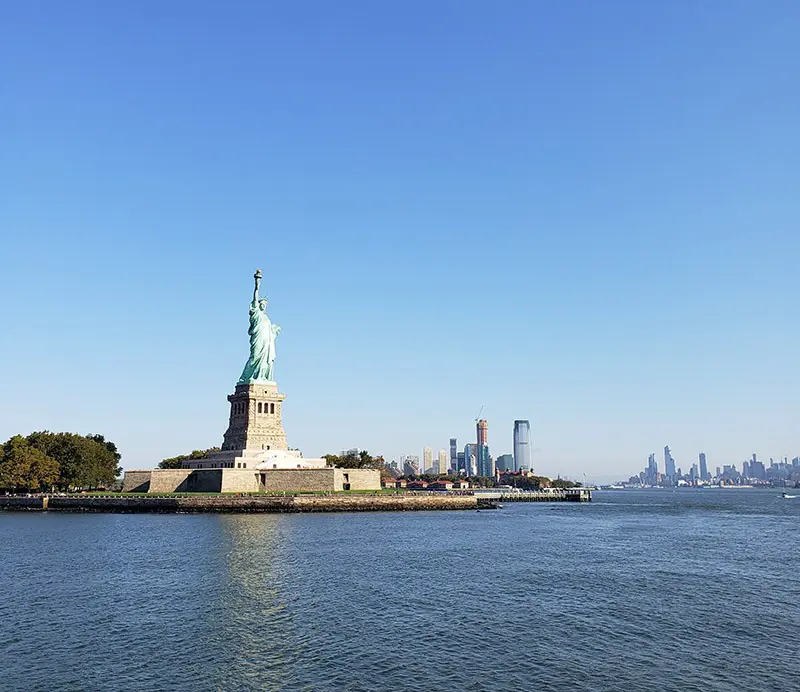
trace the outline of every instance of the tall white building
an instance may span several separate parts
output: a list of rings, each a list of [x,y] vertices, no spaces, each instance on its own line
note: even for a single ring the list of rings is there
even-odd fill
[[[525,470],[532,471],[530,443],[530,424],[528,420],[515,420],[514,424],[513,441],[514,471],[518,471]]]
[[[441,448],[438,453],[438,459],[437,463],[434,468],[436,474],[445,475],[448,473],[449,466],[448,455],[447,451]]]
[[[432,448],[426,446],[423,450],[423,473],[431,473],[433,469],[433,452]]]

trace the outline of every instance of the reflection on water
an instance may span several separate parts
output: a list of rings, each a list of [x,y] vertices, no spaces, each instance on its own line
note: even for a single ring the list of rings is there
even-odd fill
[[[286,642],[296,640],[292,614],[282,597],[280,587],[286,581],[287,557],[281,550],[282,532],[291,530],[291,524],[280,515],[227,515],[220,517],[222,549],[225,555],[227,575],[217,590],[213,621],[209,622],[209,629],[218,633],[222,665],[214,671],[214,683],[218,688],[231,690],[244,685],[278,690],[289,675],[289,670],[303,653],[302,648],[285,646]]]
[[[0,514],[0,584],[0,692],[116,690],[312,690],[316,692],[400,690],[619,690],[664,692],[795,689],[796,661],[789,653],[800,627],[795,595],[800,592],[800,501],[785,501],[769,491],[597,493],[593,504],[519,504],[497,512],[442,512],[309,515],[133,515]]]

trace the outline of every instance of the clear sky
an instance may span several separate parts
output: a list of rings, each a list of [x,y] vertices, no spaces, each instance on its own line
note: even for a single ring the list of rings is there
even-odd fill
[[[794,1],[398,1],[374,2],[38,1],[6,3],[0,23],[0,296],[0,437],[42,429],[103,433],[120,444],[125,468],[150,468],[164,457],[222,443],[230,394],[247,356],[247,312],[255,267],[263,270],[272,319],[281,326],[276,367],[289,443],[312,456],[356,446],[393,458],[475,439],[474,418],[483,405],[493,455],[510,452],[514,418],[530,419],[537,471],[580,478],[628,477],[668,443],[684,470],[705,450],[710,465],[800,453],[798,266],[800,250],[800,5]]]

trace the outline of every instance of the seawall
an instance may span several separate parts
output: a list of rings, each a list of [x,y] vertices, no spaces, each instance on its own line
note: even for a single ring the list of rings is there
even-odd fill
[[[495,502],[470,496],[426,495],[399,494],[393,495],[338,495],[307,495],[285,496],[258,495],[244,496],[181,496],[153,497],[105,495],[101,496],[86,495],[30,497],[0,497],[0,511],[42,511],[134,513],[139,512],[162,513],[280,513],[317,512],[408,511],[455,510],[470,510],[496,508]]]

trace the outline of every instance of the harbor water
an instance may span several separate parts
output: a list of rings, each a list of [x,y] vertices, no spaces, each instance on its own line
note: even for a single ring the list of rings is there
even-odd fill
[[[509,504],[497,511],[271,515],[157,515],[33,513],[0,513],[2,599],[0,603],[0,688],[5,691],[164,690],[500,690],[759,691],[800,689],[798,655],[800,624],[800,499],[781,499],[779,490],[681,490],[597,491],[591,503]]]

